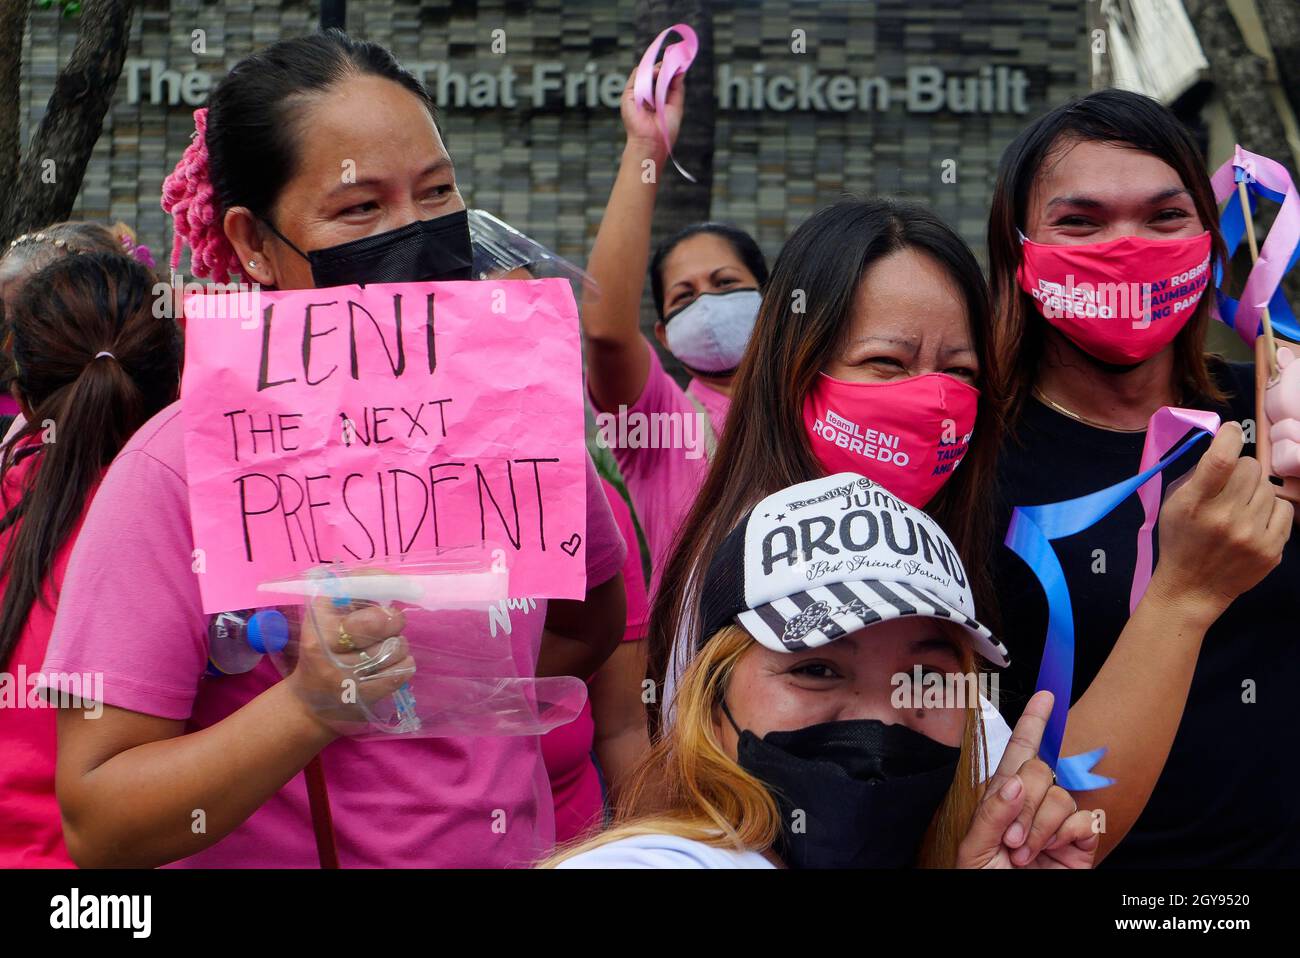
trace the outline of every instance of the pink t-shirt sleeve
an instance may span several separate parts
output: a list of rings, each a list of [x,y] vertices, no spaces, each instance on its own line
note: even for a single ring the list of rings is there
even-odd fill
[[[590,456],[586,455],[586,485],[587,527],[586,540],[587,588],[591,589],[608,581],[621,570],[626,556],[627,548],[603,489],[601,479]]]
[[[631,511],[623,497],[613,485],[602,478],[602,485],[618,526],[627,546],[627,554],[622,568],[626,593],[627,614],[624,641],[637,641],[645,637],[649,614],[649,607],[639,543]]]
[[[646,382],[640,395],[627,409],[629,415],[638,413],[648,417],[655,413],[692,413],[696,410],[680,386],[665,370],[655,348],[647,342],[646,347],[649,351],[649,364]],[[682,451],[675,449],[664,449],[646,445],[636,448],[626,448],[614,443],[610,448],[625,478],[647,475],[653,471],[665,457],[680,457]],[[587,391],[594,410],[600,411]],[[618,410],[607,410],[614,413]]]
[[[186,487],[181,475],[143,450],[127,450],[114,462],[94,499],[72,553],[44,666],[43,673],[102,673],[104,704],[179,721],[190,717],[199,682],[207,661],[207,640],[196,575]]]

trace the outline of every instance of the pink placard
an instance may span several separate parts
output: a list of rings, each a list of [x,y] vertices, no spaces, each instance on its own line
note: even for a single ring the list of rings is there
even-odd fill
[[[293,291],[207,293],[186,299],[186,362],[182,386],[189,493],[204,612],[258,607],[285,600],[257,590],[258,583],[281,580],[321,562],[367,562],[398,569],[404,555],[488,541],[506,549],[513,597],[581,598],[585,592],[585,449],[577,311],[570,285],[563,279],[387,284]]]

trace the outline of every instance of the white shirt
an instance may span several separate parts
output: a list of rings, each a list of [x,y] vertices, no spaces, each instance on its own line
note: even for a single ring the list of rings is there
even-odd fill
[[[988,754],[988,769],[989,775],[996,771],[1011,737],[1012,731],[1005,719],[986,697],[980,695],[981,715]],[[983,781],[986,777],[982,763],[976,761],[977,781]]]
[[[577,855],[562,862],[556,867],[564,869],[626,869],[643,868],[666,869],[774,869],[774,865],[758,852],[713,845],[668,834],[651,834],[634,836],[614,841]]]

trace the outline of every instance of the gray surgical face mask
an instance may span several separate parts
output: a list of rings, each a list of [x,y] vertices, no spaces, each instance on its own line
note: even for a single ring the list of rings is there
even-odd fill
[[[762,295],[756,289],[741,289],[718,293],[703,294],[665,318],[668,349],[686,366],[695,371],[712,375],[725,375],[734,372],[740,362],[754,327]]]

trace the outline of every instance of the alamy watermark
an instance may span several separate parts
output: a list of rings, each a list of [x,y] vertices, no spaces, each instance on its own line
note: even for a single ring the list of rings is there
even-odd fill
[[[919,663],[909,672],[897,672],[891,678],[891,706],[900,710],[980,708],[984,699],[997,709],[999,701],[999,674],[980,671],[945,673],[924,669]]]
[[[664,412],[646,413],[638,411],[629,411],[627,405],[619,405],[617,413],[603,412],[595,416],[597,429],[596,442],[601,449],[685,449],[686,459],[698,459],[705,455],[710,426],[704,413],[696,412]]]
[[[103,711],[103,694],[104,676],[101,672],[69,673],[40,670],[29,674],[22,663],[15,672],[0,672],[0,709],[35,709],[68,708],[84,710],[86,718],[99,718]]]
[[[1208,280],[1209,257],[1197,266],[1153,283],[1134,283],[1126,282],[1104,283],[1076,282],[1074,274],[1067,274],[1063,284],[1041,279],[1030,293],[1042,306],[1044,316],[1049,319],[1072,318],[1079,319],[1130,320],[1134,329],[1145,329],[1155,321],[1168,318],[1196,308]]]

